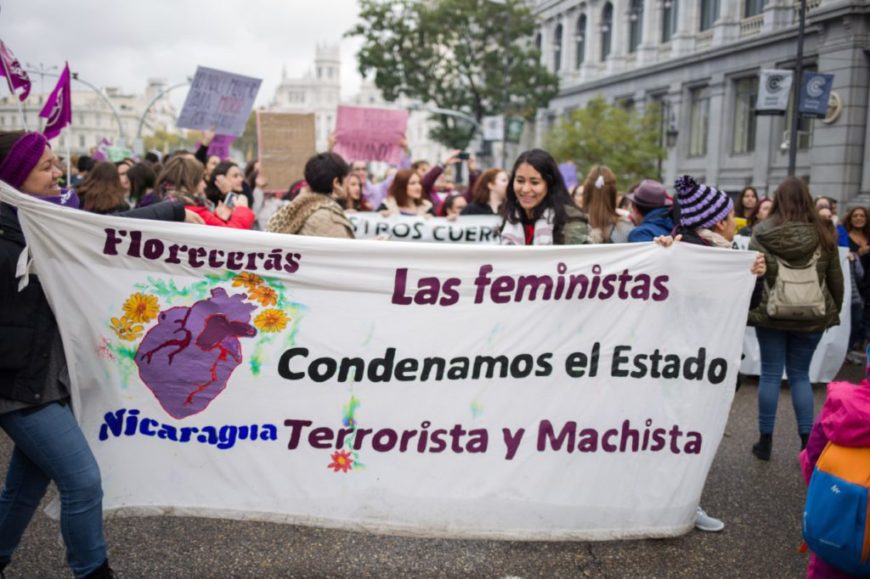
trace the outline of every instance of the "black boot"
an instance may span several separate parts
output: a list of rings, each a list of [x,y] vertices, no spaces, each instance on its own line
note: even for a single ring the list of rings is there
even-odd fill
[[[809,437],[809,433],[799,433],[799,434],[801,441],[801,450],[804,450],[807,446]]]
[[[87,575],[86,574],[85,579],[112,579],[116,576],[113,571],[109,566],[108,558],[99,567]]]
[[[772,434],[761,434],[759,440],[752,448],[752,452],[758,459],[768,461],[770,460],[772,445]]]

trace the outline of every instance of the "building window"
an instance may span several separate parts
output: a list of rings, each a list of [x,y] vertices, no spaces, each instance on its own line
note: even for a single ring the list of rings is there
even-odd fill
[[[5,116],[0,116],[0,126],[5,126],[5,122],[6,120]]]
[[[558,72],[561,68],[562,52],[563,28],[561,23],[556,26],[554,35],[553,48],[553,68],[554,72]]]
[[[762,13],[763,9],[767,4],[767,0],[745,0],[744,11],[744,16],[746,18],[758,15]]]
[[[690,120],[689,151],[688,153],[690,157],[698,157],[705,156],[707,152],[707,143],[709,124],[709,112],[710,102],[709,89],[705,87],[690,89]]]
[[[676,32],[678,23],[678,0],[665,0],[663,5],[662,28],[662,42],[669,42]]]
[[[755,148],[756,122],[755,107],[758,91],[758,77],[738,79],[735,83],[735,101],[732,154],[744,154],[754,152]]]
[[[701,0],[700,13],[700,30],[703,31],[709,30],[713,25],[715,21],[719,18],[719,0]]]
[[[605,61],[609,56],[611,49],[613,18],[613,6],[609,1],[602,10],[601,27],[600,25],[601,35],[601,61]]]
[[[84,148],[86,147],[86,143],[85,136],[83,135],[79,135],[79,146],[80,148]]]
[[[577,21],[575,40],[576,45],[575,66],[578,70],[585,60],[585,46],[586,36],[587,18],[585,14],[581,14]]]
[[[535,37],[535,46],[539,53],[541,53],[542,47],[542,36],[539,32]]]
[[[629,12],[629,42],[628,49],[631,54],[636,51],[642,40],[643,16],[643,4],[644,0],[631,0]]]

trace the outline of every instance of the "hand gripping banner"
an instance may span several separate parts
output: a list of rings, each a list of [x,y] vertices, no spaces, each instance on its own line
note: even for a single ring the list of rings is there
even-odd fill
[[[677,244],[668,250],[653,244],[520,248],[323,239],[99,216],[54,206],[3,187],[3,199],[17,205],[37,276],[57,317],[73,381],[75,410],[103,472],[106,512],[124,514],[179,514],[251,519],[418,535],[543,540],[575,540],[673,536],[690,530],[703,486],[724,430],[733,397],[750,294],[752,253]]]

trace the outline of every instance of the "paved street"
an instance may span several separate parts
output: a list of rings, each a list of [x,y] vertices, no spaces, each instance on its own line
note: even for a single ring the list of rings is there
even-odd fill
[[[723,518],[727,526],[721,534],[693,532],[677,539],[602,543],[540,543],[414,539],[271,524],[174,517],[113,519],[106,522],[111,560],[120,577],[496,577],[801,577],[805,571],[806,558],[798,553],[804,491],[796,456],[799,444],[788,391],[782,391],[772,461],[763,464],[749,453],[755,437],[756,387],[752,382],[737,393],[724,440],[709,476],[702,504],[710,514]],[[31,525],[6,576],[10,578],[68,577],[57,525],[40,512]],[[860,378],[864,368],[846,365],[840,375],[854,381]],[[4,466],[8,461],[10,443],[4,436],[0,445]],[[825,390],[820,384],[815,390],[818,412]]]

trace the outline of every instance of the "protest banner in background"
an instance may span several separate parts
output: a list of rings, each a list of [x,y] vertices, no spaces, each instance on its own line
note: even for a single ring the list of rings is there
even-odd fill
[[[397,241],[448,243],[467,243],[498,244],[501,218],[497,216],[464,216],[455,221],[450,221],[446,218],[427,218],[396,215],[385,218],[376,212],[347,213],[357,239],[387,239]]]
[[[286,191],[292,182],[304,178],[304,168],[306,161],[316,153],[315,134],[315,118],[313,114],[274,113],[257,111],[257,127],[260,168],[260,174],[268,180],[268,191]]]
[[[850,270],[847,257],[848,249],[840,247],[840,262],[844,277],[844,292],[845,298],[840,313],[840,324],[829,329],[824,333],[821,340],[814,353],[809,372],[811,381],[815,383],[826,383],[834,380],[841,368],[848,350],[851,322],[851,312],[849,296],[851,295],[851,278],[848,274]],[[761,364],[759,347],[755,328],[749,327],[745,331],[743,351],[744,357],[741,366],[741,374],[759,376]],[[749,237],[742,236],[735,236],[733,244],[734,249],[748,250]]]
[[[262,81],[258,79],[214,69],[198,66],[181,112],[176,123],[179,128],[206,130],[212,129],[219,134],[239,136],[243,133]]]
[[[381,161],[393,164],[400,164],[405,154],[401,142],[405,135],[409,111],[360,107],[338,106],[334,151],[348,161]]]
[[[74,408],[102,471],[105,512],[219,516],[437,536],[556,540],[673,536],[692,529],[699,498],[729,416],[751,288],[753,254],[678,244],[668,250],[654,244],[541,247],[495,247],[399,243],[292,236],[103,216],[71,210],[15,193],[3,185],[2,200],[16,204],[38,277],[57,318],[72,379]]]
[[[230,158],[231,152],[231,146],[235,139],[235,137],[231,135],[224,135],[216,134],[209,145],[207,153],[208,156],[216,156],[223,160]]]

